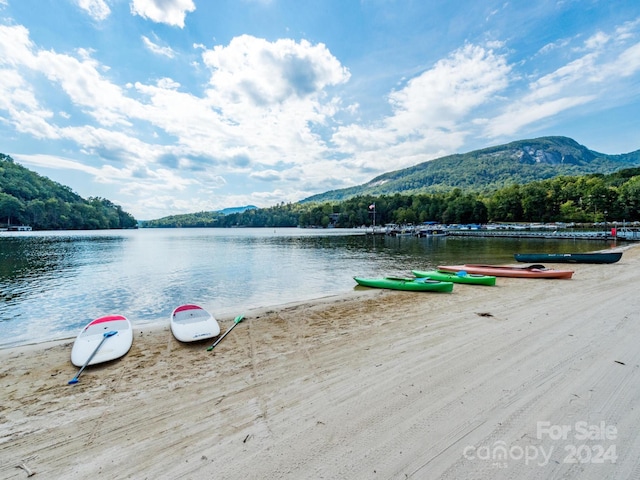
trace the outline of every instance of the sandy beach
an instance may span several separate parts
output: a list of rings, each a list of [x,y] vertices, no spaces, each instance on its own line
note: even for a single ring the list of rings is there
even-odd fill
[[[639,286],[640,246],[626,249],[620,262],[609,265],[551,265],[576,271],[572,280],[498,279],[496,287],[456,285],[452,293],[416,293],[357,288],[343,296],[244,313],[246,318],[211,352],[205,351],[210,342],[183,345],[172,337],[168,325],[136,330],[132,350],[120,360],[86,369],[77,385],[66,384],[78,371],[70,362],[71,340],[0,350],[0,479],[86,479],[437,479],[617,479],[640,478],[640,305]],[[233,318],[218,318],[223,332],[233,324]]]

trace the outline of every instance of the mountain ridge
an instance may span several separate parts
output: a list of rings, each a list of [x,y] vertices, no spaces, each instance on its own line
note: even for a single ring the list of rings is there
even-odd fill
[[[563,175],[575,176],[596,173],[612,173],[621,169],[640,166],[640,149],[629,153],[610,155],[591,150],[570,138],[562,136],[550,136],[520,140],[501,145],[489,147],[461,154],[454,154],[427,161],[411,167],[384,173],[361,185],[333,190],[305,198],[298,203],[341,201],[360,195],[407,194],[443,192],[459,188],[470,191],[488,191],[514,184],[522,184]]]

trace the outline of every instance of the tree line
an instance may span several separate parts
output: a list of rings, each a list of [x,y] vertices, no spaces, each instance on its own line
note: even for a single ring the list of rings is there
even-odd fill
[[[581,176],[562,176],[521,185],[515,184],[489,193],[467,192],[457,188],[445,193],[398,194],[377,196],[363,195],[337,202],[282,203],[273,207],[247,210],[243,212],[226,215],[216,212],[200,212],[196,214],[177,215],[147,222],[142,226],[153,227],[326,227],[331,226],[349,228],[393,223],[398,224],[415,224],[432,221],[444,224],[481,224],[489,222],[565,222],[586,223],[619,220],[640,221],[640,168],[630,168],[611,174],[593,174]]]

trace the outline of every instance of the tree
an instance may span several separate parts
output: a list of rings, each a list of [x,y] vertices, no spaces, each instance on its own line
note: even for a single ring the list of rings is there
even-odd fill
[[[7,218],[7,225],[11,224],[13,217],[14,223],[22,223],[19,218],[21,214],[24,209],[24,204],[20,200],[9,194],[4,193],[0,191],[0,218]]]
[[[521,221],[523,218],[523,211],[521,201],[521,194],[519,185],[514,185],[500,190],[494,194],[489,202],[488,209],[489,218],[494,221]]]
[[[635,220],[640,219],[640,176],[633,177],[619,188],[619,202],[622,218],[622,219]]]

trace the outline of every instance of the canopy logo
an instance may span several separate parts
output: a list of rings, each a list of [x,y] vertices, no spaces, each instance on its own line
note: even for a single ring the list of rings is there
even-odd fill
[[[477,460],[491,462],[495,468],[507,468],[510,462],[523,462],[527,465],[546,466],[552,459],[560,463],[600,464],[609,463],[616,463],[617,457],[616,445],[611,442],[617,439],[618,432],[616,426],[608,425],[603,421],[597,424],[590,424],[585,421],[579,421],[573,424],[553,424],[547,421],[538,421],[536,428],[536,445],[508,445],[504,440],[499,440],[490,445],[479,446],[469,445],[464,448],[463,455],[467,460]]]

